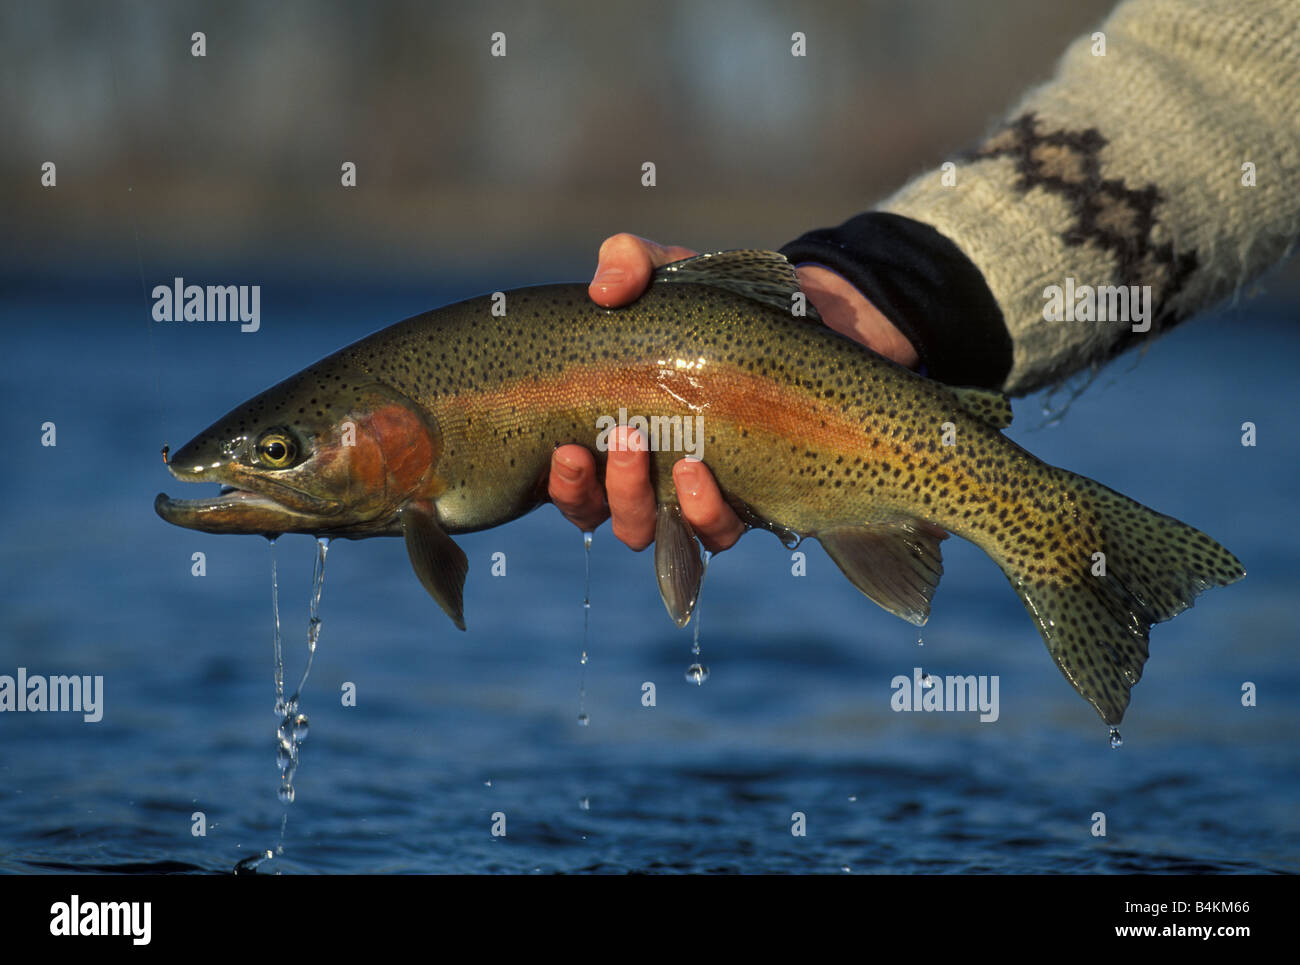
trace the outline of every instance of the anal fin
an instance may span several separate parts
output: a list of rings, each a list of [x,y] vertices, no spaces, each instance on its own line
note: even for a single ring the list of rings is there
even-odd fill
[[[698,542],[689,524],[682,515],[679,504],[675,500],[658,504],[655,540],[655,568],[662,598],[668,612],[678,627],[686,627],[698,599],[704,567]]]
[[[831,558],[853,585],[882,608],[918,626],[924,625],[929,616],[931,599],[942,574],[942,560],[939,544],[948,534],[940,528],[922,520],[908,518],[889,523],[839,527],[816,535]]]
[[[439,525],[431,508],[419,503],[409,503],[400,513],[404,538],[412,566],[422,585],[460,630],[466,630],[463,611],[463,590],[468,567],[467,556]]]

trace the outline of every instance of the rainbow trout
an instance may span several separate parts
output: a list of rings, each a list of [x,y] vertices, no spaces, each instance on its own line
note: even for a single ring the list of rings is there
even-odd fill
[[[462,630],[466,555],[448,535],[498,526],[545,502],[551,452],[565,442],[593,447],[602,473],[609,426],[620,411],[642,415],[628,422],[694,444],[731,506],[751,525],[775,532],[788,546],[814,536],[852,584],[885,610],[921,626],[942,572],[940,542],[952,533],[975,543],[999,564],[1032,618],[1061,672],[1108,724],[1119,724],[1148,656],[1148,628],[1183,611],[1204,589],[1243,578],[1241,562],[1207,535],[1081,476],[1043,463],[1000,434],[1012,419],[1009,402],[993,391],[946,386],[918,375],[791,311],[800,301],[794,268],[773,252],[741,251],[705,255],[663,267],[639,301],[614,311],[596,306],[579,283],[507,291],[502,315],[500,298],[480,297],[413,317],[352,344],[244,403],[176,452],[168,467],[179,481],[224,483],[216,498],[178,500],[159,494],[155,511],[170,523],[207,532],[274,535],[289,532],[351,538],[402,536],[421,584]],[[658,509],[655,561],[661,595],[673,620],[685,626],[697,598],[702,571],[699,546],[676,501],[670,466],[680,456],[661,440],[650,456]]]

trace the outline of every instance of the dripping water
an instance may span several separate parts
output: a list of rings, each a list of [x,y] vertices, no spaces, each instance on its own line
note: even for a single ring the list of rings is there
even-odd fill
[[[1110,746],[1114,749],[1118,748],[1123,745],[1123,741],[1119,731],[1117,728],[1112,727],[1109,731]]]
[[[709,669],[699,659],[701,651],[699,642],[701,615],[701,603],[702,589],[708,566],[712,554],[706,549],[703,554],[703,568],[693,615],[694,624],[692,645],[691,652],[695,659],[687,669],[684,676],[686,680],[699,686],[709,677]]]
[[[329,542],[329,538],[318,538],[309,608],[307,636],[307,657],[301,677],[292,695],[286,698],[284,685],[285,675],[282,630],[278,601],[278,572],[275,537],[268,537],[271,553],[274,676],[275,696],[274,713],[279,721],[276,733],[276,762],[280,777],[277,798],[286,806],[293,803],[295,796],[293,781],[299,761],[299,748],[309,735],[310,719],[298,709],[301,694],[310,673],[319,637],[321,625],[319,614],[323,585],[325,563]],[[282,814],[279,843],[274,851],[268,850],[245,858],[236,865],[235,873],[252,870],[277,854],[283,854],[288,810]]]
[[[274,857],[274,852],[270,850],[266,850],[242,859],[238,862],[233,870],[236,875],[245,872],[255,870],[260,864]]]
[[[593,535],[592,531],[583,531],[583,537],[585,560],[585,586],[583,604],[583,626],[580,659],[581,671],[580,675],[579,708],[577,721],[580,726],[589,726],[589,718],[585,710],[585,690],[586,668],[588,661],[588,643],[590,611],[591,565],[591,548]]]
[[[295,796],[293,781],[299,761],[299,747],[309,734],[310,719],[299,710],[301,694],[310,672],[319,638],[321,624],[319,610],[323,586],[325,564],[329,542],[328,538],[318,538],[313,573],[312,595],[309,599],[309,612],[307,636],[307,658],[299,682],[292,695],[286,701],[283,691],[283,668],[277,649],[277,701],[275,710],[281,721],[277,729],[277,764],[282,776],[278,797],[286,805],[293,803]],[[283,853],[283,837],[288,812],[282,818],[281,839],[278,853]]]
[[[321,623],[319,612],[322,594],[325,562],[330,541],[328,537],[317,538],[317,551],[314,564],[312,593],[309,603],[309,618],[307,638],[308,655],[306,664],[292,700],[295,704],[310,673],[319,638]]]
[[[276,538],[268,538],[271,556],[271,573],[272,581],[271,586],[274,622],[273,633],[274,681],[276,696],[276,710],[280,711],[283,706],[283,659],[281,633],[281,625],[278,604],[278,582],[276,548]]]

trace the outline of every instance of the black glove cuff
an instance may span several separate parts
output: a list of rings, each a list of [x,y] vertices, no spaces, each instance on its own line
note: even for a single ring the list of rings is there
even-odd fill
[[[813,230],[779,249],[793,264],[816,263],[831,269],[847,279],[910,340],[930,377],[949,384],[1000,389],[1012,367],[1012,343],[1001,310],[980,271],[955,244],[930,226],[889,212],[871,212],[854,217],[836,228]]]

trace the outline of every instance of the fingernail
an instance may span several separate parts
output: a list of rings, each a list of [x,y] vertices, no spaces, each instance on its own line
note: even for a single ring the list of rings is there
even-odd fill
[[[555,462],[554,472],[564,481],[570,483],[577,482],[580,478],[581,474],[576,468],[561,460],[557,459]]]
[[[698,496],[699,492],[700,477],[696,467],[699,463],[692,461],[679,462],[674,478],[679,490],[679,494],[692,498]]]
[[[615,437],[616,444],[611,451],[634,453],[648,451],[648,445],[644,435],[639,429],[631,428],[624,430],[618,431]]]
[[[626,273],[623,269],[615,267],[607,267],[598,272],[593,279],[593,284],[604,285],[616,285],[622,283],[626,277]]]

